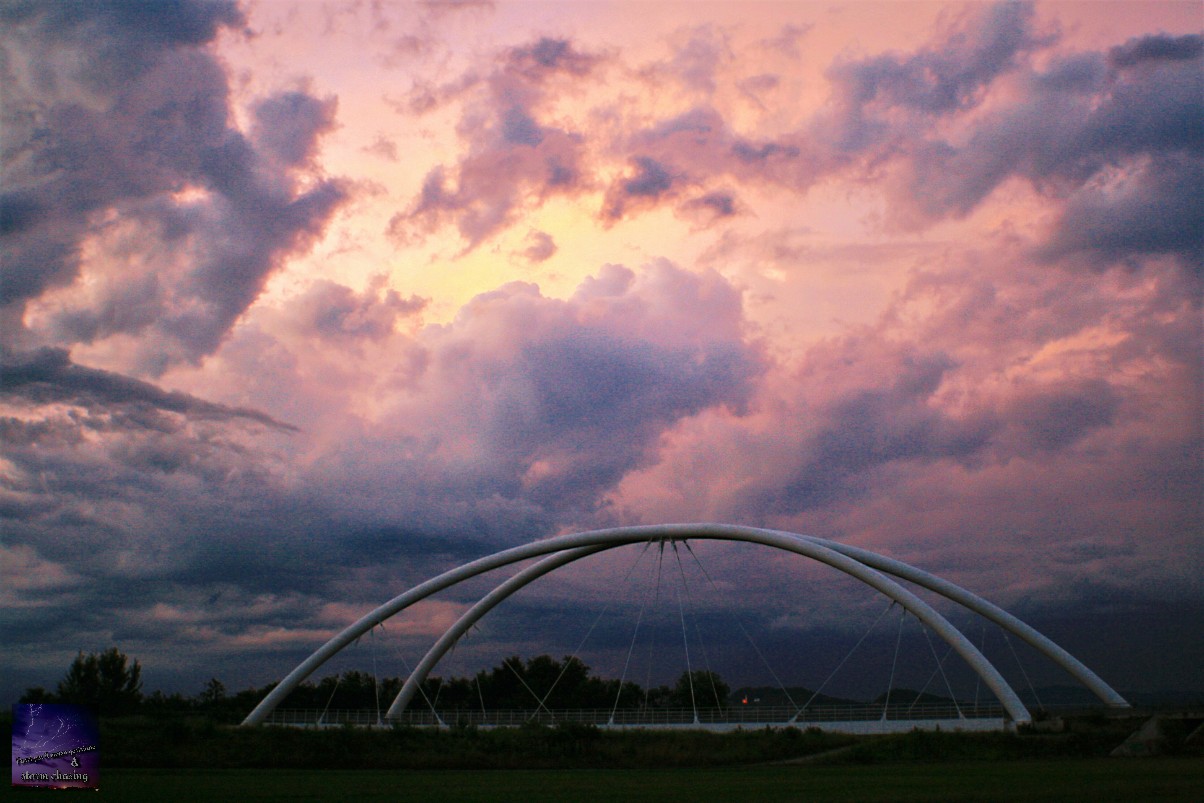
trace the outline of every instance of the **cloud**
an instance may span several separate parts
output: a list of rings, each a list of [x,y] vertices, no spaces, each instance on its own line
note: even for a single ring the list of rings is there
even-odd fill
[[[528,233],[524,241],[525,246],[520,254],[531,263],[539,263],[551,258],[557,252],[557,246],[552,236],[546,232],[533,230]]]
[[[262,90],[261,49],[234,43],[246,22],[233,4],[6,3],[0,12],[5,149],[1,196],[0,507],[4,585],[6,665],[60,672],[75,650],[120,645],[147,664],[209,666],[216,654],[237,681],[269,682],[351,616],[456,562],[561,531],[639,522],[725,520],[840,538],[932,569],[1017,610],[1103,612],[1125,600],[1199,600],[1202,453],[1200,332],[1201,36],[1155,33],[1094,43],[1072,23],[1057,37],[1040,20],[1074,16],[1025,4],[975,5],[941,18],[933,37],[886,52],[843,52],[824,74],[813,67],[837,18],[821,13],[812,28],[753,17],[739,27],[695,26],[669,37],[667,56],[655,62],[641,43],[608,50],[604,25],[583,39],[503,25],[514,36],[495,46],[475,34],[487,3],[437,4],[398,16],[381,5],[326,15],[331,58],[351,46],[368,67],[407,54],[403,82],[392,89],[396,130],[351,117],[372,100],[337,72]],[[777,635],[821,621],[843,625],[864,602],[784,561],[750,561],[719,547],[736,610],[779,610]],[[372,237],[322,264],[300,258],[342,211],[350,238],[392,216],[395,253]],[[420,177],[419,189],[386,210],[384,192],[347,204],[358,184],[332,177],[337,158],[351,169]],[[601,559],[548,599],[566,614],[592,604],[620,564]],[[407,242],[458,233],[471,260],[452,256],[437,276],[413,266]],[[420,637],[461,610],[475,589],[459,590],[401,630]],[[802,582],[832,600],[832,612],[779,595]],[[474,286],[491,269],[549,278],[545,288],[507,276]],[[632,264],[572,264],[582,247]],[[454,311],[434,287],[477,293]],[[288,21],[257,35],[292,48]],[[666,209],[651,234],[626,220]],[[285,18],[265,5],[254,19]]]
[[[371,144],[361,149],[366,153],[374,155],[391,162],[395,162],[399,159],[396,143],[382,135],[381,135]]]
[[[1198,204],[1185,191],[1185,182],[1199,172],[1204,143],[1201,49],[1191,47],[1189,36],[1171,50],[1178,58],[1143,58],[1080,54],[1056,59],[1045,71],[1027,73],[1008,101],[998,103],[975,120],[956,142],[914,135],[896,147],[900,168],[892,194],[900,220],[916,225],[971,212],[1008,179],[1018,176],[1051,200],[1064,202],[1063,212],[1049,233],[1045,253],[1061,257],[1078,250],[1114,261],[1144,254],[1173,253],[1190,263],[1198,262]],[[1142,53],[1144,40],[1128,43],[1124,52]],[[1150,45],[1154,53],[1168,47]]]
[[[697,92],[706,95],[714,93],[717,87],[717,76],[723,63],[731,59],[732,54],[727,35],[723,31],[708,25],[680,30],[671,40],[673,52],[669,59],[646,66],[640,71],[643,78],[659,90],[663,90],[665,82],[674,81],[687,91]]]
[[[719,189],[704,194],[683,203],[678,210],[682,215],[697,222],[700,226],[705,227],[715,223],[740,214],[741,206],[734,192],[729,189]]]
[[[1034,9],[1031,3],[1001,2],[970,11],[939,43],[908,55],[890,54],[841,63],[833,68],[829,77],[838,87],[851,123],[857,120],[867,108],[879,104],[885,107],[900,107],[927,114],[948,114],[965,110],[980,103],[984,92],[996,78],[1016,66],[1018,56],[1050,42],[1032,31]],[[864,140],[864,135],[849,131],[852,141]]]
[[[347,194],[338,180],[316,180],[303,190],[298,171],[313,158],[316,139],[333,125],[334,99],[318,100],[298,90],[270,95],[255,104],[250,140],[232,126],[226,78],[220,64],[203,47],[221,27],[242,22],[232,5],[208,3],[150,7],[100,4],[16,7],[9,65],[15,65],[38,48],[58,49],[77,57],[59,59],[46,71],[10,75],[12,104],[5,103],[7,136],[24,158],[6,162],[3,235],[6,253],[1,301],[15,320],[26,309],[31,328],[6,333],[12,343],[72,345],[123,336],[135,337],[131,369],[157,375],[173,364],[211,355],[283,258],[311,242]],[[123,263],[120,282],[105,276],[112,262]]]
[[[461,12],[470,12],[480,10],[491,10],[495,7],[493,0],[421,0],[420,5],[431,16],[437,18]]]
[[[259,411],[230,407],[205,401],[183,393],[164,391],[154,385],[119,374],[73,365],[65,350],[46,348],[31,353],[6,355],[0,363],[0,397],[8,400],[17,399],[34,404],[68,403],[112,412],[121,409],[135,411],[142,408],[213,420],[243,419],[283,430],[296,430]]]
[[[388,232],[403,241],[413,233],[430,233],[449,222],[455,224],[469,251],[516,220],[519,214],[553,196],[578,193],[588,184],[583,165],[584,137],[577,132],[539,122],[539,113],[554,85],[584,77],[592,71],[600,58],[577,50],[570,40],[545,37],[525,46],[511,48],[499,55],[492,71],[482,80],[473,71],[441,88],[422,87],[407,103],[413,111],[426,111],[458,96],[469,95],[458,129],[469,151],[451,170],[441,164],[429,169],[419,194],[407,210],[393,215]]]
[[[654,208],[666,201],[676,201],[686,187],[706,187],[722,177],[748,183],[804,189],[817,177],[815,156],[804,151],[804,145],[788,136],[779,140],[751,140],[733,131],[717,110],[709,106],[699,106],[676,116],[634,131],[625,138],[622,147],[637,154],[630,158],[631,173],[612,182],[603,201],[602,218],[611,221]],[[716,187],[687,203],[684,211],[697,210],[701,204],[726,217],[735,211],[731,191]]]
[[[190,589],[224,588],[223,598],[263,593],[316,595],[361,579],[353,598],[371,595],[364,572],[405,554],[417,570],[447,554],[472,554],[484,545],[517,543],[551,531],[557,521],[595,517],[605,493],[628,472],[655,460],[661,437],[681,420],[717,406],[742,411],[765,364],[758,349],[745,343],[740,294],[716,274],[697,275],[667,263],[656,263],[637,273],[617,266],[603,268],[568,301],[544,297],[532,285],[510,284],[472,300],[452,323],[408,332],[395,325],[422,307],[378,286],[359,292],[321,281],[279,311],[257,310],[205,370],[211,392],[222,393],[228,380],[240,396],[257,403],[285,396],[299,408],[318,400],[299,432],[254,409],[213,403],[116,374],[72,365],[64,352],[49,350],[10,359],[3,370],[6,458],[6,526],[12,545],[33,550],[43,561],[81,568],[96,608],[113,609],[99,598],[132,579],[162,588],[156,600],[175,599]],[[289,604],[304,624],[306,603]],[[393,586],[397,578],[381,575],[371,583]],[[363,406],[364,391],[374,394],[373,405]],[[248,628],[271,619],[248,618]]]
[[[1013,243],[993,253],[968,252],[916,274],[876,321],[814,343],[802,356],[768,371],[740,418],[709,410],[678,425],[656,464],[629,472],[612,495],[613,506],[639,521],[708,520],[736,521],[846,539],[914,562],[1007,603],[1084,570],[1082,553],[1092,553],[1091,572],[1137,594],[1153,576],[1185,577],[1177,556],[1200,552],[1190,541],[1200,522],[1200,432],[1201,368],[1192,277],[1168,261],[1145,264],[1140,278],[1125,270],[1089,273],[1056,270],[1025,257],[1024,244]]]
[[[1198,272],[1204,268],[1204,203],[1199,188],[1204,180],[1204,160],[1180,155],[1170,155],[1133,166],[1108,187],[1085,186],[1069,198],[1054,226],[1049,239],[1040,249],[1041,255],[1049,260],[1083,253],[1094,265],[1131,264],[1134,257],[1165,254],[1181,256],[1185,265]]]
[[[530,45],[513,48],[506,53],[505,58],[507,72],[514,72],[529,80],[540,81],[553,74],[560,73],[582,76],[588,73],[597,62],[597,57],[577,51],[568,39],[542,37]]]
[[[312,332],[323,338],[340,340],[365,338],[379,340],[392,334],[398,321],[421,311],[428,302],[415,296],[404,300],[395,290],[383,288],[383,275],[362,295],[355,294],[351,289],[328,280],[320,279],[311,284],[304,294],[294,302],[289,319],[290,325]]]
[[[1110,49],[1108,54],[1109,62],[1117,68],[1128,68],[1147,61],[1166,61],[1195,60],[1204,54],[1204,37],[1192,34],[1175,37],[1162,34],[1134,37],[1124,44]]]
[[[602,215],[605,220],[613,221],[622,218],[629,210],[655,206],[658,200],[669,193],[675,184],[680,184],[683,177],[672,173],[661,163],[651,157],[643,156],[635,156],[631,161],[634,171],[632,175],[616,180],[607,191],[603,206]]]
[[[251,137],[261,151],[275,159],[282,167],[289,168],[305,164],[313,158],[318,137],[333,128],[338,99],[332,97],[320,100],[302,91],[286,91],[261,99],[251,108],[254,121]]]
[[[436,472],[456,487],[452,474],[475,478],[477,498],[498,495],[550,510],[591,512],[601,494],[633,467],[652,459],[659,434],[679,419],[720,404],[741,409],[761,368],[759,355],[742,341],[740,296],[716,275],[701,278],[663,262],[637,275],[624,268],[609,267],[583,284],[570,302],[543,298],[532,285],[514,283],[478,297],[463,309],[453,325],[431,329],[419,339],[429,354],[423,375],[415,382],[422,394],[399,398],[392,419],[410,422],[407,431],[425,433],[444,465]]]

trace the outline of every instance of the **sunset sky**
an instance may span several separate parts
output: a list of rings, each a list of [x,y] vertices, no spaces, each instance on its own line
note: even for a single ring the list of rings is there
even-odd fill
[[[233,690],[277,680],[339,628],[413,584],[472,557],[553,534],[629,524],[711,521],[785,529],[868,547],[953,580],[1045,630],[1120,690],[1204,689],[1204,343],[1201,308],[1204,255],[1204,22],[1199,1],[1110,3],[708,2],[66,2],[0,1],[0,627],[0,694],[56,683],[76,653],[116,646],[142,661],[147,688],[195,694],[214,675]],[[661,593],[661,614],[677,617],[683,593],[716,628],[700,640],[729,682],[768,682],[737,653],[735,620],[750,625],[784,680],[811,686],[885,605],[859,585],[765,550],[700,544],[691,589]],[[444,671],[464,674],[511,654],[569,654],[598,620],[586,662],[617,675],[656,561],[625,549],[532,587],[465,641]],[[498,577],[426,604],[379,633],[381,674],[397,675]],[[371,668],[366,646],[330,669]],[[1070,682],[1038,664],[1040,682]]]

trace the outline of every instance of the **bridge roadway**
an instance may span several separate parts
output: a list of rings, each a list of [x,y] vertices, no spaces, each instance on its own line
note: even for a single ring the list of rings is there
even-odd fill
[[[977,732],[1010,730],[1012,723],[1001,705],[964,706],[960,708],[950,704],[892,705],[884,714],[883,705],[831,706],[809,708],[796,716],[796,707],[735,706],[724,709],[632,709],[611,711],[606,709],[540,710],[507,709],[491,711],[469,710],[429,711],[415,710],[403,712],[401,717],[387,719],[373,710],[276,709],[263,724],[322,728],[349,725],[363,727],[516,727],[531,723],[550,725],[573,723],[592,725],[604,729],[663,729],[725,731],[796,727],[803,729],[815,727],[828,732],[858,734],[896,733],[916,730],[973,731]]]

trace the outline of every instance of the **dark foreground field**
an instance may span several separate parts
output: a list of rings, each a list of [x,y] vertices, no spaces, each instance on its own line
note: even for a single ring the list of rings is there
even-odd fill
[[[1197,758],[1151,758],[1135,760],[1083,759],[909,763],[768,766],[701,770],[403,770],[104,770],[101,790],[106,800],[156,801],[211,800],[329,800],[458,801],[519,801],[526,803],[577,801],[801,801],[1085,801],[1120,800],[1199,801],[1204,787],[1204,760]]]

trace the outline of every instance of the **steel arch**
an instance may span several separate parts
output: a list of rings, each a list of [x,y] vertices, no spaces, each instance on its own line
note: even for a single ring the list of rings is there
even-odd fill
[[[708,524],[674,524],[618,528],[559,536],[504,550],[457,567],[419,585],[385,603],[340,632],[300,664],[254,708],[242,724],[258,724],[301,682],[333,655],[378,624],[425,597],[477,575],[524,559],[589,547],[609,548],[652,540],[705,539],[761,543],[812,558],[842,570],[902,604],[949,643],[978,672],[1016,722],[1029,722],[1029,714],[1013,691],[994,668],[965,637],[922,600],[880,573],[879,569],[929,588],[981,613],[1022,638],[1059,662],[1111,705],[1128,706],[1121,697],[1084,666],[1040,634],[984,600],[951,583],[889,558],[824,540],[777,531],[732,525]],[[586,555],[583,549],[563,563]],[[511,592],[521,586],[503,583]]]

